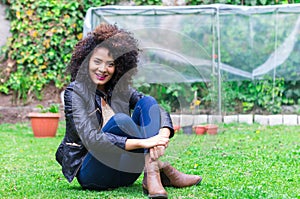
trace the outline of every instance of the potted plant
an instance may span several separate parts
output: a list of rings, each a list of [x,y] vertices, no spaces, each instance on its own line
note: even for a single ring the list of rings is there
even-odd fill
[[[214,124],[209,124],[207,125],[206,126],[206,132],[211,135],[213,135],[217,134],[218,130],[218,126]]]
[[[194,126],[193,127],[193,131],[198,135],[204,135],[205,134],[207,130],[207,126],[205,125],[196,125]]]
[[[198,135],[204,135],[206,133],[212,135],[214,135],[218,133],[218,126],[215,124],[209,124],[205,125],[194,125],[193,127],[193,131]]]
[[[54,137],[56,134],[58,126],[59,119],[60,117],[59,108],[59,104],[52,104],[48,107],[44,107],[43,105],[39,105],[36,107],[40,109],[40,111],[38,112],[32,112],[27,115],[30,119],[33,132],[35,137]]]

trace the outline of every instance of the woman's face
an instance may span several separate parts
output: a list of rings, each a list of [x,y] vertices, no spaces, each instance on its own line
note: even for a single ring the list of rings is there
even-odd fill
[[[98,89],[104,91],[105,85],[112,77],[115,71],[115,67],[113,58],[110,55],[108,49],[100,47],[94,50],[93,54],[90,59],[89,64],[89,74],[93,82],[98,85]]]

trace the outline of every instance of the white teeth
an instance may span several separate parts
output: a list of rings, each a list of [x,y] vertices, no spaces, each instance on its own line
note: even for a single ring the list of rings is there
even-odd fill
[[[96,74],[97,77],[102,78],[104,78],[108,75],[102,75]]]

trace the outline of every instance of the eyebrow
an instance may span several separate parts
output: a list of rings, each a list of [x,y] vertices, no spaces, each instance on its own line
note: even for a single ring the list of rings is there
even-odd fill
[[[96,57],[95,60],[98,61],[104,61],[101,59]],[[114,61],[115,60],[111,60],[107,61],[107,63],[113,63]]]

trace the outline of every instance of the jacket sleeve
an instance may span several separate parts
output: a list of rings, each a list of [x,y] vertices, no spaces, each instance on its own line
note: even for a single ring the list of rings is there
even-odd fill
[[[166,128],[170,129],[170,138],[174,136],[174,131],[172,121],[169,113],[166,111],[160,106],[161,122],[161,128]],[[136,104],[140,99],[144,97],[144,95],[136,90],[132,88],[131,89],[130,105],[130,108],[133,110]]]
[[[104,154],[99,152],[108,151],[116,151],[125,149],[125,143],[127,139],[126,137],[119,136],[108,133],[103,133],[99,124],[96,114],[99,110],[95,108],[94,100],[88,100],[88,98],[82,95],[89,92],[83,88],[73,86],[75,87],[68,87],[65,92],[69,97],[65,99],[65,112],[66,120],[71,124],[69,128],[73,128],[72,131],[76,131],[81,140],[83,144],[88,150],[94,154]]]

